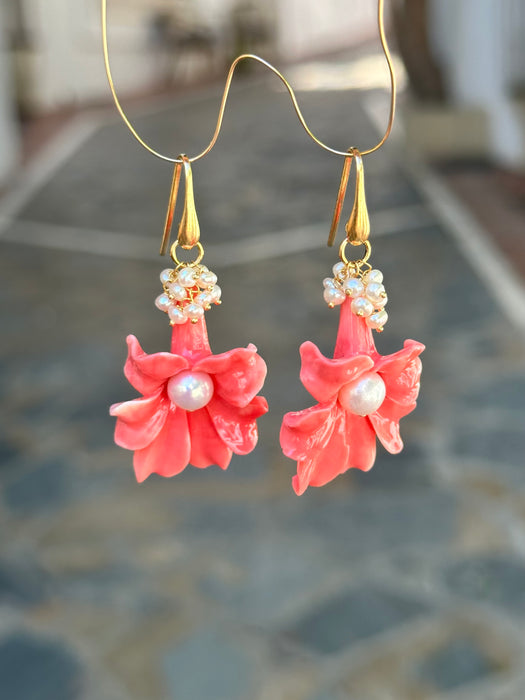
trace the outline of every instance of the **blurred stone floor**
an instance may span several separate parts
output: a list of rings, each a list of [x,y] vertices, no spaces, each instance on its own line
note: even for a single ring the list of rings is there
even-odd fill
[[[171,170],[141,150],[114,116],[101,120],[76,147],[55,145],[63,155],[31,177],[0,204],[2,297],[1,401],[0,696],[9,700],[514,700],[525,697],[525,343],[492,296],[499,279],[477,274],[394,151],[383,151],[366,159],[367,195],[372,218],[373,263],[385,272],[391,322],[376,342],[381,353],[394,352],[408,336],[427,344],[419,407],[402,422],[405,452],[393,457],[381,450],[370,474],[350,473],[297,499],[290,486],[295,464],[281,455],[277,437],[282,414],[311,403],[298,378],[300,342],[310,338],[329,354],[335,339],[337,316],[322,300],[321,283],[338,255],[325,244],[342,162],[316,148],[299,128],[285,95],[258,81],[234,89],[219,143],[209,157],[193,166],[197,204],[208,264],[218,272],[224,303],[206,315],[214,352],[255,342],[270,368],[264,392],[272,410],[260,423],[260,442],[254,454],[233,460],[228,471],[188,469],[172,481],[154,477],[138,487],[132,473],[131,454],[114,446],[108,404],[135,396],[122,375],[126,334],[133,331],[149,353],[169,348],[169,325],[153,305],[164,263],[157,257]],[[205,146],[215,119],[218,97],[214,91],[148,107],[134,121],[146,139],[164,151],[194,153]],[[320,138],[341,147],[372,144],[378,138],[358,95],[340,92],[300,94],[305,115]]]

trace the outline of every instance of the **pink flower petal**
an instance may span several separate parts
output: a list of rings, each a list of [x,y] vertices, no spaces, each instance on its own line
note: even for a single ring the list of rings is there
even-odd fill
[[[391,419],[383,415],[378,411],[370,415],[369,418],[380,441],[387,451],[395,455],[403,450],[403,443],[400,434],[399,422]]]
[[[186,411],[171,406],[164,424],[157,436],[149,446],[134,452],[134,465],[137,481],[142,483],[151,473],[157,473],[162,476],[168,477],[176,475],[185,469],[189,462],[190,456],[190,438]]]
[[[346,420],[347,440],[350,448],[349,455],[349,460],[347,468],[354,468],[364,471],[369,471],[372,467],[374,463],[376,455],[376,434],[368,417],[362,417],[346,411]]]
[[[231,405],[216,395],[212,399],[206,408],[218,434],[227,447],[237,454],[247,454],[253,450],[257,442],[258,436],[256,419],[268,411],[268,405],[265,398],[257,395],[247,406],[240,408]]]
[[[287,413],[283,418],[280,435],[280,443],[284,454],[288,457],[297,461],[305,459],[310,451],[326,445],[331,437],[334,425],[332,418],[336,409],[336,402],[319,404],[300,411]]]
[[[346,470],[349,454],[345,425],[345,413],[337,402],[330,404],[318,405],[300,412],[286,414],[283,421],[280,438],[282,448],[286,455],[297,460],[297,475],[292,478],[292,485],[297,495],[302,495],[308,486],[321,486],[327,483]]]
[[[110,407],[110,415],[117,417],[114,440],[116,444],[127,449],[134,450],[143,448],[150,444],[156,437],[164,424],[169,408],[169,402],[162,389],[151,396],[115,404]]]
[[[155,392],[169,378],[189,366],[188,360],[180,356],[165,352],[157,353],[149,355],[143,351],[137,338],[130,334],[126,339],[128,346],[128,357],[124,369],[124,373],[131,385],[141,393],[145,395]]]
[[[346,358],[332,359],[324,357],[314,343],[308,341],[301,344],[300,351],[302,362],[300,376],[302,383],[310,394],[320,403],[332,400],[343,386],[356,378],[361,374],[371,369],[375,362],[367,355],[358,355]]]
[[[231,461],[232,451],[225,444],[218,434],[212,422],[209,414],[207,410],[204,408],[188,414],[188,420],[191,444],[191,450],[190,461],[193,466],[199,468],[203,468],[213,465],[217,465],[222,469],[226,469]]]
[[[266,363],[257,353],[257,348],[251,344],[246,348],[237,348],[221,354],[208,356],[195,363],[194,368],[213,375],[217,395],[233,406],[243,407],[249,404],[263,386],[267,371]]]
[[[419,383],[422,365],[418,356],[424,349],[424,345],[412,340],[406,340],[403,349],[392,355],[381,357],[376,364],[375,368],[384,380],[386,387],[386,398],[378,412],[384,417],[397,422],[415,408],[420,386]]]

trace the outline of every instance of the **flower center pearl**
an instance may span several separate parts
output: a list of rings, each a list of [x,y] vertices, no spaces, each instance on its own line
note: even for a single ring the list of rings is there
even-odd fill
[[[342,387],[339,394],[339,401],[344,408],[353,413],[362,416],[366,416],[375,412],[382,404],[386,395],[386,389],[384,381],[379,374],[372,372],[364,374],[353,382]]]
[[[212,380],[209,375],[203,372],[187,370],[181,372],[174,376],[168,381],[167,388],[168,395],[173,404],[189,412],[195,411],[207,405],[212,398],[214,389]]]

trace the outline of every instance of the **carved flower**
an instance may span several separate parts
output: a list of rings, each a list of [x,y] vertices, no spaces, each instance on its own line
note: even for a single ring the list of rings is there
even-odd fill
[[[297,473],[292,482],[295,491],[299,496],[310,486],[322,486],[351,468],[367,471],[373,466],[376,454],[376,435],[388,452],[397,453],[404,447],[399,432],[399,420],[415,409],[421,371],[420,353],[424,350],[424,344],[411,340],[405,341],[403,349],[391,355],[381,356],[376,350],[371,331],[364,320],[352,313],[349,299],[342,304],[338,336],[333,359],[325,358],[312,342],[304,342],[300,349],[302,364],[300,376],[304,386],[319,403],[311,408],[286,414],[283,420],[280,438],[284,454],[297,461]]]
[[[189,464],[202,469],[216,463],[222,470],[228,467],[233,453],[245,455],[254,449],[258,437],[256,419],[268,411],[266,399],[256,395],[263,385],[266,374],[266,365],[253,344],[216,355],[211,354],[204,318],[194,324],[190,323],[173,327],[171,352],[162,352],[149,355],[143,351],[137,339],[131,334],[127,339],[129,353],[124,369],[125,376],[143,397],[110,406],[110,414],[117,417],[114,441],[120,446],[134,451],[134,466],[137,482],[143,482],[152,472],[168,477],[180,473]]]

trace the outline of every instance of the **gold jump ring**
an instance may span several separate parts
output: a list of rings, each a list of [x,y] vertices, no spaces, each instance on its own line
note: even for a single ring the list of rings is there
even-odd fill
[[[198,248],[199,253],[196,259],[192,262],[188,262],[180,261],[177,256],[176,250],[179,245],[178,239],[172,245],[170,249],[170,255],[174,263],[178,265],[192,265],[190,266],[198,265],[201,261],[204,255],[204,250],[202,244],[198,241],[194,247]]]
[[[364,256],[360,259],[354,261],[348,260],[345,254],[346,247],[350,241],[346,237],[341,244],[339,250],[339,256],[342,261],[347,265],[354,265],[359,267],[367,262],[370,256],[371,252],[371,243],[367,240],[360,245],[364,245],[366,250]]]

